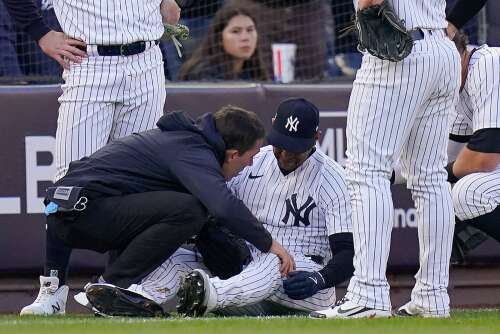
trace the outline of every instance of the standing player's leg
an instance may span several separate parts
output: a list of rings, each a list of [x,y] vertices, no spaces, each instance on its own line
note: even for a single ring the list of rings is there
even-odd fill
[[[349,303],[353,311],[358,306],[356,316],[388,315],[391,308],[386,272],[393,218],[393,206],[389,182],[391,170],[409,136],[421,106],[431,97],[439,96],[441,87],[435,88],[435,74],[439,72],[445,60],[437,60],[432,52],[435,42],[426,40],[431,34],[425,31],[425,39],[416,41],[412,53],[402,61],[395,63],[384,61],[369,55],[364,55],[362,66],[356,77],[349,105],[347,125],[347,177],[353,212],[353,232],[355,251],[354,264],[355,270],[354,275],[350,282],[344,303]],[[424,153],[426,149],[436,149],[431,142],[425,146],[414,146],[413,150]],[[384,310],[379,315],[378,310]]]
[[[458,223],[470,225],[484,232],[496,240],[500,242],[500,167],[496,170],[488,173],[474,173],[466,176],[459,180],[455,185],[452,192],[453,196],[453,202],[456,216],[459,221]]]
[[[104,57],[88,57],[80,64],[72,64],[70,70],[66,70],[63,75],[65,82],[62,86],[63,93],[59,99],[60,104],[56,135],[56,142],[55,161],[56,169],[55,182],[67,172],[70,162],[91,154],[108,142],[113,123],[115,107],[112,100],[120,95],[119,83],[122,79],[122,74],[113,67],[114,63],[109,64],[109,71],[95,69],[102,69]],[[39,294],[35,302],[23,308],[20,314],[63,314],[65,310],[68,288],[65,283],[71,250],[60,241],[52,230],[53,226],[47,225],[44,275],[40,277],[41,286]]]
[[[427,36],[423,44],[427,46],[425,50],[433,55],[434,62],[437,66],[433,72],[432,88],[433,94],[419,109],[417,117],[406,142],[401,157],[402,170],[415,203],[418,228],[420,269],[415,276],[416,284],[412,292],[411,302],[402,307],[410,314],[443,317],[449,316],[449,297],[447,291],[449,276],[449,264],[453,240],[454,218],[450,184],[446,180],[447,176],[444,167],[447,162],[447,145],[450,122],[458,96],[460,72],[459,57],[451,42],[444,36]]]
[[[398,63],[384,61],[366,54],[355,81],[349,104],[347,124],[347,162],[346,166],[348,187],[351,198],[353,227],[353,238],[355,249],[354,265],[355,271],[348,288],[346,299],[356,305],[385,312],[388,316],[391,308],[389,296],[389,287],[386,277],[386,270],[390,247],[390,240],[393,222],[393,205],[389,181],[392,169],[415,117],[415,109],[422,101],[425,88],[420,85],[428,81],[429,71],[422,67],[419,72],[412,72],[413,65],[417,60],[411,55],[406,59]]]
[[[140,54],[134,55],[127,57],[123,66],[123,70],[126,74],[124,84],[124,94],[123,99],[117,108],[114,121],[113,128],[110,135],[110,140],[125,136],[135,132],[139,132],[154,128],[158,120],[163,114],[166,96],[164,71],[161,51],[158,46],[154,46]]]

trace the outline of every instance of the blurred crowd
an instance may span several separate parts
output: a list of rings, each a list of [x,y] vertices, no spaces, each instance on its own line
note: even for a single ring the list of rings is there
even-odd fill
[[[165,77],[170,81],[185,80],[203,81],[236,80],[266,81],[273,80],[272,43],[291,43],[296,45],[295,68],[295,80],[302,82],[319,82],[343,76],[354,76],[361,62],[361,55],[356,49],[356,41],[353,35],[339,37],[340,31],[350,24],[354,10],[352,0],[179,0],[182,7],[181,23],[190,28],[191,39],[183,42],[182,58],[179,57],[172,42],[166,39],[160,43],[164,59]],[[28,35],[16,28],[0,0],[0,83],[59,82],[62,70],[56,62],[45,55]],[[486,11],[487,43],[494,46],[500,45],[500,18],[493,14],[500,11],[500,2],[489,1]],[[43,12],[43,19],[50,28],[61,31],[50,0],[35,0]],[[473,44],[478,44],[478,20],[472,20],[465,28]],[[449,8],[456,0],[448,0]]]

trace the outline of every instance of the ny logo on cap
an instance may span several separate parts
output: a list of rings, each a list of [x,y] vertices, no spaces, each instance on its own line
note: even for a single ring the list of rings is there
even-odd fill
[[[299,123],[298,117],[289,116],[286,123],[285,128],[288,129],[289,132],[295,131],[296,132],[298,131],[297,127]]]

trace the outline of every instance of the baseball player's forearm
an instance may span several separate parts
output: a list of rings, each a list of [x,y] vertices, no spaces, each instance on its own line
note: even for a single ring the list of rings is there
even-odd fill
[[[200,149],[181,152],[174,163],[170,165],[173,172],[185,188],[203,204],[207,209],[216,219],[233,233],[249,242],[262,252],[268,252],[271,247],[272,242],[272,238],[270,234],[264,227],[252,214],[242,201],[235,197],[226,185],[226,181],[222,175],[220,169],[220,165],[211,152],[206,150]]]
[[[20,28],[26,31],[35,41],[39,41],[43,36],[47,34],[50,30],[45,24],[42,19],[40,10],[37,6],[33,0],[3,0],[9,13],[12,18]]]
[[[473,1],[469,0],[458,0],[453,8],[447,16],[447,20],[454,25],[457,29],[461,29],[471,18],[479,12],[486,2],[488,0],[477,0]]]
[[[453,174],[458,178],[474,173],[485,172],[490,172],[496,169],[500,164],[500,153],[489,153],[479,152],[471,150],[467,147],[464,147],[459,154],[456,161],[453,164]]]
[[[354,269],[353,263],[354,251],[353,238],[352,233],[338,233],[329,236],[330,244],[332,252],[332,258],[324,268],[319,271],[325,280],[325,284],[324,288],[329,288],[337,285],[347,280],[353,275]]]

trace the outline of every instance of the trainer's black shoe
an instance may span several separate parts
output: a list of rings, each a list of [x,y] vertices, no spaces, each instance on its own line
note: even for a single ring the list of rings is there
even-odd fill
[[[94,308],[104,315],[113,316],[142,317],[169,317],[168,313],[165,313],[160,305],[154,301],[135,292],[109,284],[104,283],[90,284],[85,290],[87,298]]]
[[[208,275],[204,271],[196,269],[188,275],[186,277],[182,285],[177,294],[178,298],[177,310],[178,314],[188,317],[200,317],[211,311],[215,307],[216,299],[216,294],[210,283]]]

